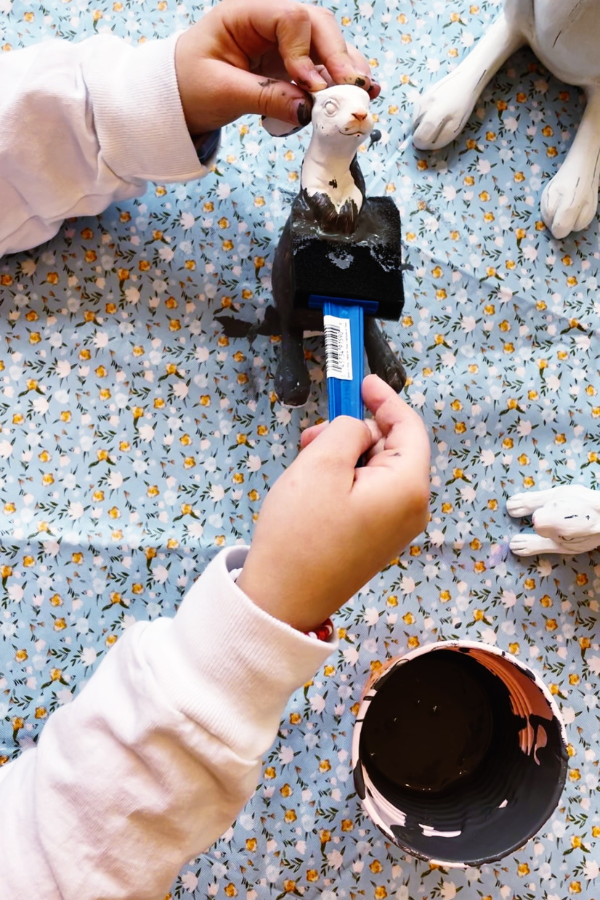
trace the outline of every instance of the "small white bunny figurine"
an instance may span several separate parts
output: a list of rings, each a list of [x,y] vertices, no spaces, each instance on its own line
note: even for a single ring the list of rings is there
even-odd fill
[[[420,149],[439,149],[455,139],[466,123],[482,90],[511,54],[524,44],[529,44],[543,64],[559,79],[584,89],[588,101],[582,120],[566,158],[558,172],[545,188],[541,201],[542,218],[556,239],[587,227],[595,216],[598,203],[600,141],[600,0],[504,0],[502,13],[460,65],[425,92],[416,106],[414,121],[414,145]]]
[[[509,545],[512,552],[520,556],[528,556],[544,553],[556,553],[566,555],[573,555],[591,550],[600,545],[600,492],[578,485],[569,485],[542,491],[533,491],[515,494],[507,502],[507,510],[512,517],[532,515],[535,533],[520,533],[512,538]]]

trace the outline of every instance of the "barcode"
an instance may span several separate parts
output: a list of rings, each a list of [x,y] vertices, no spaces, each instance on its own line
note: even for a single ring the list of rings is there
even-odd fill
[[[349,320],[329,315],[324,315],[324,329],[326,356],[326,373],[328,378],[332,377],[344,380],[352,380],[351,328]]]

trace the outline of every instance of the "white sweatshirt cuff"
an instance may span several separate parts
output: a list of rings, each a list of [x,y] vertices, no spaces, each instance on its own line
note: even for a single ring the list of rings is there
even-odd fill
[[[204,176],[209,169],[200,163],[187,128],[179,93],[175,67],[175,48],[180,32],[164,40],[152,41],[132,47],[109,34],[90,39],[82,66],[85,81],[90,95],[96,133],[104,160],[117,176],[126,180],[137,179],[163,183],[196,179]]]
[[[186,595],[174,620],[171,636],[174,654],[163,645],[163,659],[165,651],[172,662],[161,667],[160,681],[170,698],[184,714],[195,720],[206,708],[205,691],[213,695],[210,729],[223,741],[244,753],[269,735],[265,748],[269,745],[290,695],[309,680],[338,644],[337,640],[323,642],[305,635],[266,613],[252,602],[235,583],[229,572],[243,565],[248,548],[234,547],[222,551],[210,564]],[[182,678],[181,666],[191,674]],[[179,664],[172,666],[175,651]],[[238,745],[243,735],[244,748]],[[149,640],[151,628],[144,637]]]

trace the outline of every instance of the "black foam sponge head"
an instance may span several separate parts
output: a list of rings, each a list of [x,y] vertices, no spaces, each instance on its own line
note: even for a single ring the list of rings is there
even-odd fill
[[[300,195],[293,205],[291,219],[292,272],[295,308],[306,308],[311,294],[341,298],[374,301],[378,303],[377,318],[397,321],[401,317],[404,302],[401,259],[401,236],[399,211],[391,198],[383,197],[366,198],[359,215],[356,230],[350,235],[325,232],[320,228],[313,211]]]

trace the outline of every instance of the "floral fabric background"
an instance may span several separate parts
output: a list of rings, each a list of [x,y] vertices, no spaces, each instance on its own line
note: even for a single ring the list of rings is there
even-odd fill
[[[509,519],[504,506],[510,493],[574,481],[598,488],[600,385],[598,223],[565,241],[554,241],[539,219],[540,191],[564,157],[581,116],[582,97],[547,73],[528,49],[516,54],[493,81],[457,142],[439,153],[417,153],[409,140],[413,96],[458,63],[499,10],[499,2],[380,0],[342,3],[333,7],[349,40],[362,48],[384,90],[374,105],[384,139],[359,155],[370,194],[386,193],[398,202],[403,221],[407,300],[403,320],[386,327],[412,378],[407,395],[426,418],[432,438],[432,520],[427,532],[337,616],[342,648],[305,689],[292,698],[256,795],[233,827],[204,857],[187,865],[172,888],[172,897],[278,899],[287,894],[325,900],[437,898],[591,898],[600,893],[599,721],[598,717],[600,553],[519,560],[508,551],[509,537],[528,524]],[[266,338],[227,341],[214,317],[226,309],[246,319],[261,315],[269,301],[273,250],[297,184],[307,133],[278,143],[248,117],[226,130],[216,172],[199,184],[150,187],[144,198],[114,206],[98,218],[67,222],[55,239],[40,249],[0,260],[0,511],[2,592],[0,602],[0,761],[5,762],[35,741],[48,715],[74,695],[133,620],[172,614],[187,587],[221,545],[248,539],[266,489],[296,456],[301,428],[327,415],[322,338],[308,340],[313,391],[307,408],[289,412],[271,394],[278,344]],[[480,639],[507,648],[542,674],[562,709],[569,734],[570,771],[561,805],[536,839],[500,864],[459,872],[442,870],[406,857],[363,817],[350,775],[350,741],[358,700],[368,675],[386,658],[428,641],[457,637]],[[170,34],[201,15],[203,8],[171,1],[49,0],[48,4],[0,0],[0,51],[8,52],[48,36],[76,39],[109,29],[133,42]]]

